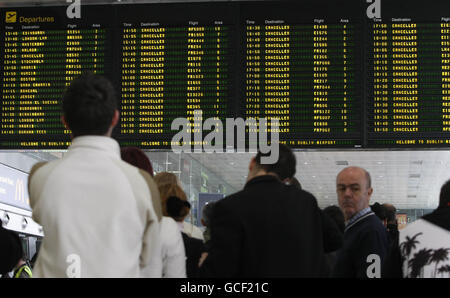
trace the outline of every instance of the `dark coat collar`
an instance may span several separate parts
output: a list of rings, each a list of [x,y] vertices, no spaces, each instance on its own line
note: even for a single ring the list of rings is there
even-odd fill
[[[244,190],[245,189],[256,184],[262,183],[273,182],[277,182],[282,183],[280,179],[278,177],[271,175],[261,175],[263,176],[258,176],[253,178],[245,184]]]

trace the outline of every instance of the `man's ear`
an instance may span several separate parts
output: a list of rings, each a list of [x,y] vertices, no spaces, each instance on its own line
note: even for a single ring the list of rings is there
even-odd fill
[[[65,128],[69,130],[70,129],[68,125],[64,115],[61,115],[61,121]]]
[[[118,110],[116,109],[113,116],[111,124],[111,127],[115,127],[117,124],[119,120],[120,116],[120,114]]]
[[[256,165],[256,161],[255,157],[252,157],[252,158],[249,164],[249,171],[250,173],[253,172],[254,169]]]

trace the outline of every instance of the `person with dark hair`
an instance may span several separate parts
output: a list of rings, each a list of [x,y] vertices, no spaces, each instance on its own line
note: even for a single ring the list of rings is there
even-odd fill
[[[366,170],[358,167],[351,166],[346,168],[339,172],[336,179],[336,189],[339,206],[343,212],[346,223],[344,234],[344,243],[342,248],[338,252],[335,265],[332,276],[335,277],[358,278],[381,277],[381,264],[384,260],[388,250],[388,242],[386,230],[369,206],[369,202],[373,192],[370,175]]]
[[[162,278],[186,278],[186,273],[185,250],[182,236],[175,221],[170,216],[162,216],[162,204],[158,187],[153,180],[153,178],[147,177],[153,201],[153,206],[158,216],[160,223],[161,246],[162,272]],[[123,160],[131,164],[153,176],[153,170],[152,165],[148,157],[141,149],[134,147],[125,147],[121,149],[121,156]]]
[[[216,202],[213,201],[209,202],[203,207],[202,214],[201,222],[205,228],[203,235],[204,235],[204,241],[205,245],[208,249],[209,245],[210,235],[210,224],[213,212],[213,210],[215,203]]]
[[[294,177],[296,170],[296,159],[294,154],[290,148],[283,144],[279,144],[278,151],[279,149],[279,157],[278,161],[272,164],[266,164],[261,162],[261,158],[265,157],[270,155],[270,153],[264,154],[259,151],[258,152],[254,159],[255,170],[274,174],[280,180],[285,183],[287,183]]]
[[[186,274],[188,278],[195,278],[199,277],[199,263],[202,253],[206,251],[206,249],[202,240],[192,237],[191,237],[184,232],[181,232],[183,240],[186,256]],[[179,223],[182,223],[189,212],[190,207],[190,203],[175,196],[171,196],[166,200],[167,206],[167,212],[169,216]],[[182,228],[180,225],[180,232]]]
[[[386,225],[386,218],[387,218],[386,214],[386,210],[383,205],[382,205],[377,202],[376,202],[372,205],[370,205],[371,210],[382,222],[385,227]]]
[[[0,275],[4,275],[9,272],[12,271],[21,258],[23,254],[23,249],[18,235],[15,233],[4,228],[3,229],[3,224],[0,219]]]
[[[45,234],[33,272],[33,277],[141,277],[145,271],[147,277],[161,277],[161,262],[152,261],[161,258],[161,249],[158,218],[153,207],[149,183],[151,175],[121,160],[119,143],[110,136],[120,118],[113,86],[106,78],[88,72],[74,80],[67,89],[62,100],[62,122],[71,133],[72,143],[62,159],[34,165],[29,175],[29,191],[33,220],[42,226]],[[156,264],[151,269],[149,264]]]
[[[377,202],[370,206],[371,209],[377,216],[381,221],[387,232],[389,247],[398,236],[398,231],[396,218],[395,213],[396,215],[396,208],[391,204],[386,203],[384,204],[380,204]]]
[[[145,153],[140,149],[136,147],[122,147],[121,150],[121,156],[122,160],[126,161],[131,164],[141,169],[146,171],[151,177],[154,177],[153,168],[151,163],[149,159]]]
[[[169,196],[176,196],[185,201],[189,204],[186,209],[188,213],[183,217],[186,218],[189,213],[191,208],[186,195],[182,188],[181,189],[181,184],[175,174],[166,172],[162,172],[155,175],[155,181],[157,185],[161,195],[162,207],[162,211],[165,216],[168,216],[166,208],[166,202]],[[186,221],[182,221],[178,222],[183,232],[192,237],[199,239],[203,241],[203,234],[201,230],[195,225]]]
[[[396,209],[394,205],[387,203],[382,204],[382,205],[385,210],[386,214],[386,219],[385,226],[387,230],[389,239],[390,246],[392,243],[398,239],[399,232],[398,229],[398,225],[396,217]]]
[[[397,239],[395,239],[383,268],[383,277],[394,278],[450,278],[450,179],[441,187],[438,207],[432,213],[428,214],[408,225],[400,231]]]
[[[345,223],[343,214],[339,207],[335,206],[328,206],[322,211],[323,219],[322,223],[324,228],[324,243],[330,243],[332,244],[325,245],[325,249],[327,260],[329,264],[330,272],[330,276],[333,271],[336,261],[338,251],[342,248],[343,242],[343,236],[345,227]]]
[[[324,251],[326,255],[329,267],[329,271],[328,275],[330,275],[333,267],[336,253],[342,246],[343,242],[343,232],[341,232],[335,222],[324,212],[320,209],[320,215],[322,226]],[[289,185],[296,187],[301,190],[301,185],[299,181],[294,177],[289,179]]]
[[[345,229],[345,221],[344,216],[341,210],[338,206],[334,205],[333,205],[325,208],[324,208],[323,212],[329,216],[336,224],[341,233],[343,234]]]
[[[279,144],[279,160],[271,165],[261,163],[261,151],[250,161],[247,182],[243,190],[225,198],[215,203],[210,225],[211,229],[210,249],[200,268],[202,277],[252,278],[287,277],[322,277],[326,275],[322,228],[319,209],[315,197],[307,192],[285,184],[288,179],[294,177],[296,166],[296,160],[292,151],[287,146]]]

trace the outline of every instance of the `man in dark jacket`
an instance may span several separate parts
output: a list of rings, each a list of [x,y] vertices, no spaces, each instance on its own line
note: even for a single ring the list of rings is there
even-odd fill
[[[1,220],[0,222],[0,274],[4,274],[12,271],[17,264],[19,260],[22,256],[23,252],[20,240],[18,236],[13,232],[7,230],[3,228]]]
[[[250,162],[248,180],[243,190],[216,203],[211,220],[211,237],[209,254],[201,268],[202,277],[254,278],[280,277],[316,277],[325,276],[324,268],[325,264],[320,213],[316,200],[312,195],[295,187],[288,186],[281,181],[294,176],[296,167],[295,157],[288,147],[280,145],[278,162],[271,164],[261,164],[262,153],[258,153]]]
[[[364,169],[357,167],[347,167],[338,174],[336,181],[337,192],[339,205],[344,214],[346,225],[344,232],[344,244],[337,256],[336,262],[333,273],[333,277],[359,278],[381,277],[381,265],[387,253],[388,247],[387,231],[375,214],[371,210],[369,206],[369,201],[373,192],[369,173]]]

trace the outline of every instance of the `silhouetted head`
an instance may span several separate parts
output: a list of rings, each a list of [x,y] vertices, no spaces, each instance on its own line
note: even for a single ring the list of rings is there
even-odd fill
[[[396,216],[396,211],[397,211],[394,205],[387,203],[382,204],[386,212],[386,219],[388,224],[395,224],[397,223]]]
[[[269,156],[271,153],[264,154],[259,151],[255,157],[251,161],[249,167],[249,171],[248,180],[249,180],[256,176],[264,174],[272,174],[277,176],[280,180],[285,181],[289,178],[291,178],[295,175],[296,169],[296,159],[294,154],[290,148],[283,144],[279,144],[279,157],[277,162],[272,164],[261,164],[261,156]]]
[[[184,201],[187,201],[187,197],[185,193],[181,187],[177,184],[165,184],[161,186],[159,185],[158,184],[158,189],[160,193],[161,202],[162,206],[162,212],[164,216],[168,216],[167,207],[167,202],[168,198],[173,196],[178,198]]]
[[[121,148],[121,159],[147,172],[153,177],[153,170],[152,165],[148,157],[141,149],[134,147],[123,147],[125,148]]]
[[[172,217],[175,221],[180,222],[182,222],[187,215],[189,214],[190,208],[190,203],[175,196],[170,196],[168,199],[167,197],[166,206],[168,216]]]
[[[68,87],[63,96],[62,103],[62,109],[63,113],[62,118],[63,124],[72,131],[72,137],[87,135],[105,135],[110,136],[113,128],[117,124],[119,117],[119,113],[117,109],[117,102],[112,84],[105,77],[91,73],[85,73],[71,82],[70,86]]]

